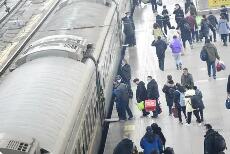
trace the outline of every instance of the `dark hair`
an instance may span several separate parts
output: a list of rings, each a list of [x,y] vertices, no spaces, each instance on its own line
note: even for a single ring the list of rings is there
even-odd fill
[[[163,5],[163,8],[166,8],[166,5]]]
[[[209,14],[212,14],[212,11],[210,11]]]
[[[147,78],[151,78],[152,80],[152,76],[147,76]]]
[[[153,26],[154,30],[155,29],[160,27],[158,23],[154,23]]]
[[[160,40],[161,40],[161,36],[158,36],[157,39]]]
[[[176,39],[178,37],[175,35],[174,34],[173,39]]]
[[[167,75],[167,80],[172,80],[172,75]]]
[[[186,84],[185,87],[187,89],[192,89],[194,87],[191,86]]]
[[[193,89],[196,90],[197,90],[197,86],[193,86]]]
[[[204,125],[208,130],[212,129],[212,126],[210,124],[206,124]]]
[[[182,69],[188,71],[188,68],[184,68]]]
[[[202,15],[203,18],[206,19],[206,15]]]
[[[132,81],[135,83],[140,80],[137,78],[136,78]]]

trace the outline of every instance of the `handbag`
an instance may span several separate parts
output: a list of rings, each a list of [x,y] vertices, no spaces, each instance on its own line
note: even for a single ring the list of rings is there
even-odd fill
[[[225,104],[226,108],[229,109],[230,109],[230,98],[227,98]]]
[[[145,109],[147,112],[151,111],[155,111],[156,109],[156,100],[145,100]]]
[[[139,110],[142,111],[144,108],[145,110],[145,102],[143,101],[141,102],[136,104]]]
[[[174,118],[178,118],[178,110],[175,106],[174,108],[173,106],[172,111]]]

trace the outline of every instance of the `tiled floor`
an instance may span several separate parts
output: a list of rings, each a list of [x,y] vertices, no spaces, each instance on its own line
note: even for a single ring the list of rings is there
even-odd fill
[[[160,125],[167,139],[167,146],[173,147],[176,153],[177,154],[203,154],[203,143],[205,131],[204,126],[198,126],[193,118],[192,125],[188,127],[187,126],[178,124],[178,120],[168,115],[168,111],[165,100],[164,95],[161,90],[166,81],[166,77],[169,73],[173,76],[174,82],[180,82],[181,71],[176,70],[173,57],[172,57],[169,48],[166,52],[165,65],[165,71],[163,72],[158,69],[158,62],[155,53],[155,48],[150,46],[153,39],[151,34],[153,21],[154,18],[151,10],[151,6],[147,5],[136,9],[134,20],[136,25],[136,29],[137,47],[129,48],[126,57],[128,59],[132,69],[132,79],[138,77],[146,83],[146,77],[151,74],[158,82],[160,94],[160,99],[162,104],[163,112],[158,119],[146,118],[140,118],[141,114],[135,105],[135,100],[134,98],[130,104],[131,108],[135,116],[135,120],[124,122],[126,123],[111,123],[104,154],[111,154],[115,146],[123,137],[127,136],[131,138],[137,146],[139,150],[141,150],[139,144],[141,137],[144,135],[146,126],[150,125],[151,123],[156,122]],[[230,72],[229,66],[230,66],[230,47],[223,47],[221,42],[215,43],[218,48],[218,51],[222,60],[226,63],[227,69],[217,74],[217,80],[208,77],[206,69],[206,63],[200,60],[199,55],[203,43],[194,44],[194,49],[186,49],[185,54],[182,58],[184,67],[187,67],[192,74],[196,85],[202,90],[204,98],[205,107],[205,122],[213,125],[214,129],[217,129],[225,138],[228,146],[230,143],[230,124],[229,119],[230,115],[230,111],[225,109],[226,89],[227,77]],[[172,13],[175,3],[183,3],[179,0],[175,1],[165,0],[164,2]],[[117,117],[116,109],[113,111],[113,117]],[[132,85],[134,92],[136,88],[134,84]],[[226,154],[230,153],[229,149]]]

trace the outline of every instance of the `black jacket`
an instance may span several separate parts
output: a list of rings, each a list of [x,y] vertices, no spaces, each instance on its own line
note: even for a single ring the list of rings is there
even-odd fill
[[[132,141],[131,140],[126,138],[127,139],[124,139],[118,143],[113,152],[113,154],[132,154],[133,149],[133,145],[134,146]]]
[[[195,89],[195,94],[198,96],[199,100],[199,109],[204,109],[205,107],[202,99],[203,97],[202,93],[198,88],[196,91]]]
[[[209,22],[212,26],[212,28],[216,27],[217,24],[218,26],[218,23],[217,18],[213,15],[209,15],[207,19],[208,19]]]
[[[142,81],[141,80],[137,86],[136,93],[136,99],[139,104],[141,101],[145,101],[147,98],[147,91],[145,87],[145,83]]]
[[[163,88],[162,90],[165,94],[166,102],[167,102],[167,106],[173,106],[174,93],[175,89],[175,85],[173,84],[166,83]]]
[[[161,59],[165,57],[165,52],[167,48],[167,46],[166,42],[162,40],[159,40],[155,41],[155,40],[151,43],[153,44],[151,45],[156,47],[156,52],[158,59]]]
[[[148,99],[158,99],[159,97],[159,93],[158,86],[157,82],[153,79],[147,84],[147,95]]]
[[[180,104],[180,91],[179,90],[175,90],[174,93],[173,102],[174,102],[176,107],[178,108],[181,107]]]
[[[124,26],[123,31],[125,35],[131,35],[135,33],[134,29],[135,31],[135,29],[133,21],[131,17],[128,17],[126,16],[122,18],[123,24]]]
[[[163,145],[165,145],[166,141],[166,139],[162,132],[161,128],[159,127],[157,127],[153,128],[152,126],[153,132],[153,133],[158,135],[160,138]]]
[[[217,154],[219,153],[215,151],[214,144],[215,139],[214,138],[215,136],[214,135],[216,132],[212,129],[211,129],[207,131],[205,136],[203,137],[205,137],[204,142],[204,154]]]
[[[184,18],[184,13],[182,9],[180,8],[176,10],[174,10],[173,14],[175,14],[175,20],[178,21]]]
[[[156,18],[156,23],[161,27],[163,27],[163,17],[161,15],[157,15]]]
[[[125,65],[121,67],[120,74],[122,78],[123,81],[125,82],[129,82],[131,78],[131,68],[129,64],[125,64]]]
[[[227,93],[230,94],[230,74],[228,77],[227,89]]]

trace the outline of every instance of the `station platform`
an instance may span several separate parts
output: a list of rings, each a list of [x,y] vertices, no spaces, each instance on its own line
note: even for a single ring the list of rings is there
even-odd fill
[[[166,146],[173,147],[176,154],[203,154],[203,144],[205,132],[204,126],[198,126],[193,115],[192,120],[192,124],[189,126],[179,124],[178,119],[168,115],[168,108],[166,104],[164,93],[162,91],[163,85],[166,83],[167,75],[171,74],[175,83],[180,81],[182,71],[177,70],[169,47],[166,52],[165,63],[165,71],[159,70],[155,47],[152,47],[151,44],[154,39],[152,35],[152,26],[156,16],[152,12],[151,5],[143,5],[135,9],[134,18],[136,29],[137,46],[128,48],[126,54],[126,58],[131,66],[132,72],[132,79],[138,78],[147,84],[147,76],[151,75],[158,83],[160,95],[161,106],[163,111],[156,120],[150,117],[141,118],[142,112],[139,111],[135,105],[136,101],[135,97],[136,85],[132,84],[132,88],[134,92],[134,98],[130,102],[130,107],[134,115],[134,120],[130,120],[123,123],[121,122],[116,122],[110,123],[105,147],[104,154],[112,154],[114,148],[119,141],[127,137],[133,140],[139,151],[143,151],[140,147],[140,141],[145,133],[145,128],[153,123],[157,123],[161,127],[166,139]],[[230,125],[229,121],[230,111],[225,108],[225,102],[227,95],[226,91],[227,83],[227,78],[230,73],[230,47],[224,47],[221,42],[219,35],[216,43],[215,43],[222,61],[224,61],[227,67],[225,71],[217,72],[217,79],[209,78],[208,76],[206,63],[200,60],[200,52],[204,43],[194,43],[194,49],[190,49],[189,44],[184,51],[185,55],[182,57],[183,67],[187,67],[189,71],[193,76],[195,84],[203,93],[203,100],[205,105],[204,116],[204,123],[210,123],[214,129],[224,136],[228,147],[230,147]],[[163,0],[163,5],[166,4],[171,15],[174,8],[174,4],[178,3],[184,6],[183,1],[181,0]],[[117,113],[114,105],[112,116],[112,118],[117,118]],[[171,22],[175,27],[174,17],[172,14]],[[230,150],[228,149],[224,153],[229,154]],[[161,12],[162,8],[160,6],[158,12]],[[182,120],[185,124],[185,119]]]

